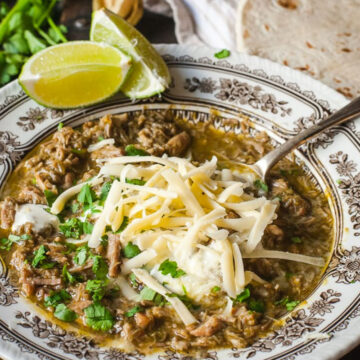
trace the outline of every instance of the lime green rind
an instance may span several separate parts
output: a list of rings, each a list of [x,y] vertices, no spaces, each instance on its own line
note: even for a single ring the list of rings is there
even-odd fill
[[[123,19],[111,12],[103,9],[93,13],[90,34],[90,39],[94,41],[105,42],[113,46],[126,53],[133,58],[134,64],[132,73],[124,83],[121,90],[124,94],[133,99],[140,99],[156,95],[161,93],[169,86],[171,79],[169,71],[165,62],[145,37]],[[134,78],[147,79],[150,83],[148,87],[136,86]],[[134,71],[137,67],[139,67],[139,71]],[[132,43],[129,39],[133,39]]]
[[[128,79],[131,73],[132,63],[132,58],[117,48],[117,51],[121,52],[124,58],[125,62],[127,61],[128,68],[121,80],[122,80],[114,91],[107,95],[94,101],[91,101],[74,106],[61,106],[51,103],[47,102],[33,94],[26,84],[29,79],[30,78],[26,79],[26,75],[30,74],[30,70],[27,68],[31,66],[31,60],[32,62],[36,56],[41,56],[41,53],[48,51],[48,47],[29,58],[27,62],[23,66],[20,74],[18,78],[19,84],[27,95],[32,99],[42,106],[55,109],[68,110],[80,108],[84,108],[91,105],[95,105],[100,103],[112,97],[121,91],[121,88],[126,80]],[[72,43],[86,43],[90,41],[76,41]],[[54,45],[57,46],[64,46],[64,44]],[[104,43],[104,45],[109,46],[109,44]],[[67,45],[72,44],[70,43],[66,43]]]

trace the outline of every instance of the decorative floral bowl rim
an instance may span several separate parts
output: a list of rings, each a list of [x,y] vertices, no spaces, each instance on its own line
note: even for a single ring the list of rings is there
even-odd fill
[[[240,114],[249,117],[256,131],[263,130],[267,132],[275,145],[284,141],[299,131],[315,123],[346,103],[346,99],[335,91],[301,73],[260,58],[234,53],[228,58],[219,60],[214,57],[215,50],[203,47],[172,45],[156,46],[167,62],[172,76],[171,86],[162,96],[133,102],[118,95],[103,103],[84,109],[64,111],[46,109],[27,97],[16,81],[0,89],[0,181],[1,187],[15,166],[34,145],[56,130],[58,122],[73,126],[109,113],[169,108],[190,121],[209,122],[226,132],[241,132],[240,126],[226,119],[240,119]],[[360,343],[360,295],[360,249],[358,245],[360,233],[360,119],[330,130],[296,151],[297,160],[303,162],[305,168],[312,176],[315,183],[327,193],[335,221],[335,242],[329,265],[320,283],[308,298],[284,319],[284,326],[245,349],[225,349],[209,352],[206,359],[219,360],[236,358],[271,359],[337,359]],[[0,261],[0,356],[10,359],[49,359],[124,360],[147,359],[172,360],[178,359],[189,360],[187,356],[169,352],[145,357],[139,353],[125,354],[115,348],[99,348],[90,337],[75,335],[70,329],[63,329],[48,321],[39,310],[24,299],[9,281],[9,275],[5,264]]]

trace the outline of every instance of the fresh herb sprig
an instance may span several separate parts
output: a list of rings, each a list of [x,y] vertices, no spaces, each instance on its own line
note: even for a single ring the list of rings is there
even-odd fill
[[[51,16],[58,0],[18,0],[14,6],[10,9],[3,1],[0,5],[0,85],[3,85],[10,81],[17,76],[26,60],[32,55],[46,47],[67,41],[65,35],[67,31],[66,27],[62,25],[57,26]]]

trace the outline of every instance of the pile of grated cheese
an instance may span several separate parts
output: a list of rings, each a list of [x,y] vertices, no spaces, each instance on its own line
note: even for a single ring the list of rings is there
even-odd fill
[[[92,186],[98,185],[106,181],[111,177],[115,177],[101,212],[97,216],[92,233],[87,241],[90,248],[98,247],[108,225],[116,233],[126,216],[129,224],[119,235],[124,248],[130,241],[138,246],[142,252],[133,258],[124,261],[121,268],[120,284],[124,295],[131,299],[137,298],[135,292],[123,281],[125,276],[131,272],[146,285],[167,298],[186,325],[197,321],[178,298],[166,296],[171,292],[182,295],[185,286],[189,297],[197,301],[209,294],[214,286],[220,287],[231,298],[235,298],[253,278],[262,281],[256,275],[244,270],[243,258],[256,258],[263,257],[284,259],[322,266],[323,259],[285,252],[262,249],[261,241],[265,229],[276,217],[277,201],[254,196],[252,191],[255,175],[251,172],[240,172],[235,169],[225,169],[219,170],[216,157],[196,167],[190,160],[176,157],[134,156],[124,156],[99,161],[100,169],[99,175],[87,183]],[[54,215],[60,213],[67,201],[80,191],[84,184],[79,184],[63,192],[53,204],[51,210]],[[176,262],[186,274],[177,279],[159,272],[159,265],[166,259]],[[144,185],[137,185],[127,179],[141,179]],[[237,216],[228,216],[231,212]]]

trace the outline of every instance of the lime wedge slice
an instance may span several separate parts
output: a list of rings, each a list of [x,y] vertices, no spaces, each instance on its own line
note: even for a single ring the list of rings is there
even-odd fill
[[[42,105],[55,108],[72,108],[81,107],[102,101],[117,92],[120,88],[129,72],[132,62],[131,58],[119,50],[107,44],[88,41],[75,41],[49,47],[33,55],[25,64],[19,77],[19,82],[28,95]]]
[[[130,98],[137,99],[149,97],[162,92],[169,86],[171,80],[168,68],[164,61],[154,48],[145,37],[132,26],[119,16],[106,9],[101,9],[93,13],[90,35],[91,41],[105,42],[123,51],[128,54],[133,58],[134,64],[130,74],[121,88],[121,91]]]

